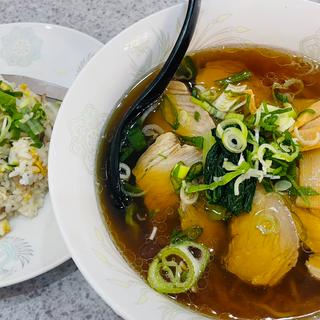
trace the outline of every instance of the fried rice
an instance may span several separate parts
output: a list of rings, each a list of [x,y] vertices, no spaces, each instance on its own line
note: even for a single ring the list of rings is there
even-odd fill
[[[53,124],[60,104],[50,102],[43,96],[39,96],[35,94],[24,84],[17,87],[13,84],[7,83],[0,78],[0,237],[11,231],[9,221],[13,216],[21,215],[32,218],[36,216],[39,210],[43,205],[45,196],[48,192],[47,169],[47,162],[49,145]]]

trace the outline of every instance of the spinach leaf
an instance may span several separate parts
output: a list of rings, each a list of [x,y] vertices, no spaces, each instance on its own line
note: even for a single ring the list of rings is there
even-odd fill
[[[201,149],[203,148],[204,138],[201,136],[181,136],[181,140],[185,143],[193,145],[198,148]]]
[[[178,80],[185,80],[189,81],[195,79],[195,78],[197,74],[197,70],[195,65],[191,57],[189,56],[185,56],[182,61],[175,74],[174,78]]]
[[[140,152],[144,151],[147,146],[147,142],[145,137],[142,131],[142,129],[140,121],[137,122],[137,123],[130,127],[126,130],[124,130],[123,138],[122,138],[120,150],[120,159],[122,162],[126,160],[135,152]]]
[[[197,111],[194,112],[194,117],[195,121],[199,122],[201,117],[200,113]]]
[[[194,241],[198,239],[200,237],[203,232],[203,228],[199,226],[196,225],[196,226],[191,227],[184,230],[173,230],[173,231],[170,238],[170,242],[173,244],[174,244],[186,241]]]
[[[202,162],[198,162],[194,164],[193,164],[190,169],[187,175],[185,180],[188,182],[191,182],[196,179],[203,175],[203,166]]]
[[[120,161],[123,162],[129,158],[133,153],[134,152],[134,148],[130,146],[125,146],[121,148],[120,155]]]
[[[248,212],[251,210],[253,198],[256,190],[257,178],[251,178],[241,183],[239,189],[240,193],[237,197],[234,193],[234,179],[225,185],[219,187],[212,191],[208,190],[206,194],[209,204],[216,204],[221,205],[234,215],[238,215],[242,212]],[[220,177],[226,174],[227,172],[223,167],[224,159],[226,159],[236,165],[237,165],[240,157],[240,155],[229,152],[224,147],[220,139],[216,138],[216,142],[207,154],[204,170],[204,182],[208,184],[212,183],[216,177]]]
[[[269,193],[274,191],[274,187],[272,181],[270,179],[266,179],[266,178],[262,180],[262,184],[266,192]]]
[[[140,151],[144,149],[147,145],[145,137],[140,127],[136,126],[132,127],[129,132],[127,137],[128,141],[135,150]]]

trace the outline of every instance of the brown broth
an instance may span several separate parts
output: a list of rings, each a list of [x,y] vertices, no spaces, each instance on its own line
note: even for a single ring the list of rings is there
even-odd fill
[[[246,284],[234,275],[226,271],[221,261],[224,254],[217,256],[209,264],[204,276],[199,282],[199,292],[176,295],[171,297],[179,302],[208,315],[217,315],[222,319],[228,319],[230,314],[238,318],[255,319],[266,317],[280,318],[295,317],[308,314],[320,310],[320,282],[310,276],[305,266],[307,255],[301,251],[298,263],[283,279],[279,284],[271,288],[257,287]],[[104,176],[105,168],[105,156],[109,138],[108,133],[116,126],[123,111],[130,107],[137,96],[154,77],[157,72],[153,72],[142,81],[124,98],[106,127],[106,131],[102,138],[97,158],[96,175],[97,173],[98,196],[103,214],[108,228],[121,252],[131,266],[145,278],[147,274],[148,266],[150,262],[160,249],[169,243],[170,234],[180,223],[178,215],[173,209],[169,208],[167,218],[147,217],[146,221],[139,222],[140,232],[136,233],[125,223],[124,216],[113,207],[109,198]],[[209,61],[226,60],[239,61],[254,73],[258,86],[256,90],[270,90],[270,85],[276,80],[295,77],[304,81],[306,89],[297,97],[301,102],[300,109],[305,108],[304,99],[320,99],[320,70],[318,65],[300,57],[279,50],[251,47],[253,48],[235,48],[215,49],[194,53],[193,58],[198,69],[203,68]],[[146,120],[151,123],[156,123],[165,128],[169,129],[157,110]],[[158,226],[158,235],[154,241],[147,240],[154,225]],[[229,241],[224,243],[226,251]],[[272,99],[269,95],[266,99]],[[139,206],[143,207],[141,201]]]

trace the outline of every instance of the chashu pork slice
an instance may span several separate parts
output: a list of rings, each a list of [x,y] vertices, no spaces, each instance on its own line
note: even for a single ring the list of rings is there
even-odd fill
[[[314,213],[310,210],[303,208],[295,207],[294,212],[297,218],[297,223],[299,229],[300,239],[312,252],[320,254],[320,216]]]
[[[197,241],[204,244],[209,248],[214,250],[214,254],[220,256],[224,251],[225,246],[226,248],[228,237],[228,233],[227,226],[225,222],[212,219],[209,214],[206,210],[206,202],[204,199],[200,199],[195,203],[191,205],[185,205],[181,204],[179,212],[180,214],[181,226],[182,230],[187,230],[196,227],[200,227],[202,231]]]
[[[176,209],[179,204],[179,199],[172,185],[170,178],[171,171],[178,162],[182,161],[185,165],[190,166],[202,160],[202,153],[196,147],[188,145],[181,145],[179,140],[174,133],[169,132],[160,135],[152,145],[142,154],[133,170],[133,174],[135,175],[137,184],[145,193],[144,199],[146,207],[151,211],[164,212],[173,208]]]
[[[178,135],[183,136],[192,137],[208,135],[215,126],[215,125],[209,113],[191,101],[191,95],[188,89],[185,84],[179,81],[171,81],[168,86],[165,95],[164,103],[169,103],[176,113],[177,121],[178,125],[175,131]],[[165,113],[169,111],[167,108],[165,109],[162,108],[163,115],[165,119],[169,119]]]
[[[285,204],[281,196],[275,193],[266,193],[262,187],[258,187],[256,192],[253,203],[252,211],[241,215],[232,219],[230,228],[231,234],[231,240],[229,244],[228,254],[225,258],[225,265],[228,271],[236,275],[242,280],[254,285],[272,286],[278,283],[288,271],[296,265],[298,257],[299,240],[298,233],[291,212]]]
[[[306,264],[308,270],[313,277],[320,280],[320,209],[310,209],[295,207],[294,210],[296,217],[297,226],[299,231],[300,239],[304,244],[304,246],[311,250],[313,253],[309,257],[305,264]]]
[[[234,74],[249,69],[244,63],[238,61],[230,60],[218,60],[207,62],[205,66],[199,70],[196,79],[196,85],[202,85],[208,89],[213,87],[217,87],[216,81],[226,78]],[[250,79],[241,83],[242,84],[247,84],[250,89],[245,92],[251,95],[251,101],[255,99],[255,105],[259,106],[261,102],[268,100],[272,101],[272,91],[270,87],[265,86],[261,78],[253,74]],[[250,107],[250,111],[254,111],[251,105]]]
[[[320,280],[320,254],[314,254],[309,257],[310,258],[306,261],[306,265],[308,270],[311,275],[312,276],[318,280]]]
[[[302,153],[302,157],[299,161],[299,186],[310,187],[316,192],[320,193],[320,149],[317,149],[308,151]],[[307,201],[301,197],[298,197],[296,201],[297,206],[302,207],[314,209],[320,209],[320,195],[315,195],[313,196],[308,196]]]

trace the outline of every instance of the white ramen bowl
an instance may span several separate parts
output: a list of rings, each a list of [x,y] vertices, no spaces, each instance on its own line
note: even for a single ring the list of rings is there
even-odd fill
[[[144,75],[165,60],[174,43],[184,19],[186,5],[179,5],[157,13],[133,25],[106,44],[82,71],[72,86],[65,99],[55,124],[49,155],[49,184],[54,210],[65,241],[75,262],[87,280],[103,299],[123,318],[132,320],[149,319],[151,314],[153,320],[187,320],[204,319],[205,317],[179,305],[152,290],[125,261],[117,250],[103,221],[96,195],[95,182],[95,157],[100,134],[108,116],[124,93]],[[203,0],[199,22],[190,50],[194,50],[231,44],[255,44],[286,48],[320,61],[320,5],[304,0],[227,0],[221,1]]]

